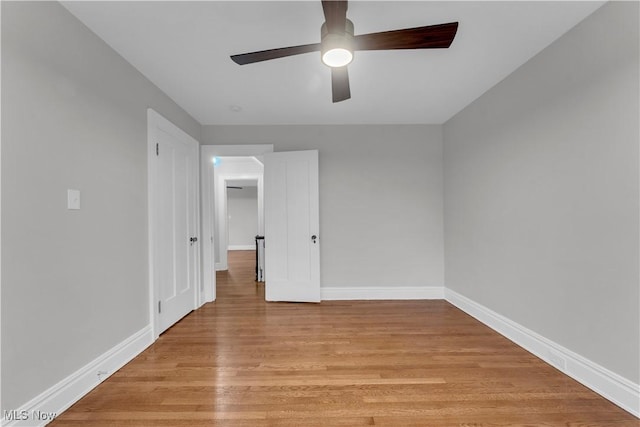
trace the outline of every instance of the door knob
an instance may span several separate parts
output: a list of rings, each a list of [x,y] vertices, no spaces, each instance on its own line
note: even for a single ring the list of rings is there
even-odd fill
[[[315,245],[317,238],[317,236],[316,235],[312,235],[311,237],[312,241]]]

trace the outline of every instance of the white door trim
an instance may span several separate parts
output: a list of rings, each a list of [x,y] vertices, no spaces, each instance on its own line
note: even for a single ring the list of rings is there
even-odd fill
[[[154,243],[155,227],[157,223],[156,213],[153,208],[157,198],[156,153],[155,129],[163,127],[178,135],[187,143],[199,146],[199,142],[161,115],[149,107],[147,113],[147,166],[148,198],[147,202],[148,220],[148,260],[149,282],[149,302],[150,322],[153,340],[157,339],[159,335],[159,329],[157,311],[157,298],[158,292],[154,275],[154,262],[155,258]],[[195,264],[195,282],[194,310],[205,302],[201,291],[202,287],[200,262],[201,254],[200,245],[196,245]],[[201,234],[199,209],[196,208],[195,217],[196,236],[200,238]],[[200,205],[200,191],[199,174],[196,173],[196,207]],[[196,149],[196,155],[199,156],[199,150]]]
[[[201,191],[202,211],[201,215],[202,221],[202,283],[205,302],[216,300],[215,263],[215,243],[217,239],[215,232],[214,214],[216,206],[214,196],[214,173],[212,158],[218,156],[261,156],[266,153],[273,152],[274,148],[272,144],[256,144],[252,145],[201,145]]]

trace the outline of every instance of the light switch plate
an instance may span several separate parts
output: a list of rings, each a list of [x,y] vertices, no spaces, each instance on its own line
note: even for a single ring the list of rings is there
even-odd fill
[[[68,203],[67,205],[69,210],[79,210],[80,208],[80,191],[78,190],[73,189],[69,189],[67,190],[68,194]]]

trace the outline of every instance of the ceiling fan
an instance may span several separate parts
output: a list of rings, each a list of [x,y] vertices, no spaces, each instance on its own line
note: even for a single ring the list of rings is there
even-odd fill
[[[339,102],[351,98],[347,66],[353,60],[353,52],[357,50],[383,50],[449,48],[456,34],[458,22],[358,35],[354,35],[354,27],[352,22],[346,18],[348,2],[339,0],[322,0],[325,22],[321,27],[321,43],[302,45],[259,51],[231,56],[232,60],[238,64],[242,65],[290,56],[317,51],[321,51],[321,58],[323,63],[331,68],[333,102]]]

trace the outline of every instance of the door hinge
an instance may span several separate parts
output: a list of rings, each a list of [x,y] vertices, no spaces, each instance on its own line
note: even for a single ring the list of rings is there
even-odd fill
[[[161,302],[159,299],[158,304],[158,313],[161,313]]]
[[[156,143],[156,155],[159,156],[159,143]]]

